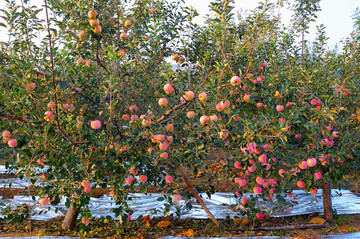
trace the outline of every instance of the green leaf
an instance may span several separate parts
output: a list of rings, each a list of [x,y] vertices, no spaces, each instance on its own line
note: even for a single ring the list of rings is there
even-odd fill
[[[66,88],[68,84],[67,82],[64,82],[60,83],[60,89],[62,90],[66,89]]]

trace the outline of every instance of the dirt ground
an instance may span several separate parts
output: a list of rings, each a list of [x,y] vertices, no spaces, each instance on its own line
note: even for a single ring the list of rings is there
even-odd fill
[[[40,221],[32,220],[31,223],[27,220],[20,224],[12,223],[7,223],[0,219],[0,237],[30,236],[30,227],[32,236],[42,236],[46,235],[59,236],[76,236],[87,237],[110,238],[134,238],[155,239],[170,235],[175,236],[183,236],[222,237],[269,236],[285,236],[310,239],[317,238],[324,234],[333,234],[357,232],[360,228],[360,215],[342,216],[337,216],[333,224],[316,225],[321,228],[299,229],[295,229],[300,225],[309,225],[308,222],[317,215],[308,215],[306,216],[301,216],[278,218],[266,218],[260,221],[256,221],[247,225],[240,219],[219,220],[222,229],[218,229],[210,220],[188,219],[179,220],[171,217],[161,218],[150,220],[143,218],[121,224],[118,220],[96,219],[91,219],[88,227],[85,231],[80,225],[71,232],[65,232],[60,229],[61,222],[63,217],[56,218],[46,221]],[[286,229],[280,230],[269,230],[275,225],[278,227],[283,227],[295,226],[293,230]],[[161,223],[167,227],[159,227]],[[266,229],[261,231],[261,227]]]

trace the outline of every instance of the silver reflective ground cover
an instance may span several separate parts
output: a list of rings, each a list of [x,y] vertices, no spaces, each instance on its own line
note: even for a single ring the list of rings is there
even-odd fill
[[[308,214],[317,212],[321,214],[322,210],[321,190],[315,195],[307,194],[300,190],[296,190],[292,193],[297,197],[297,205],[293,200],[287,199],[285,204],[280,207],[277,203],[263,202],[260,201],[259,206],[265,209],[271,210],[272,216],[277,217]],[[150,193],[146,195],[141,193],[133,193],[127,203],[133,211],[132,219],[136,219],[140,216],[145,215],[151,215],[152,217],[163,216],[166,202],[156,200],[164,195],[159,193]],[[216,193],[209,199],[204,192],[201,195],[209,209],[217,219],[224,219],[229,216],[231,219],[235,216],[239,216],[239,213],[234,211],[232,205],[237,203],[232,193]],[[342,196],[334,189],[332,192],[332,197],[333,207],[338,214],[360,214],[360,197],[349,191],[345,190],[341,192]],[[99,198],[90,198],[89,208],[95,218],[110,216],[115,219],[115,214],[109,211],[113,208],[117,208],[112,197],[105,195]],[[189,199],[183,198],[177,205],[181,205],[181,219],[186,218],[205,219],[209,217],[194,198]],[[49,205],[44,207],[34,207],[34,212],[33,219],[42,220],[47,220],[55,217],[64,215],[67,210],[65,203],[66,199],[63,198],[60,204],[56,206]],[[24,204],[35,204],[40,197],[37,197],[33,200],[27,196],[15,196],[14,199],[0,199],[1,207],[5,207],[11,205],[14,207]],[[185,204],[190,201],[194,207],[190,210],[186,209]],[[49,210],[46,214],[36,215],[43,209]],[[173,206],[169,214],[175,215],[176,210]],[[57,207],[59,211],[55,213]]]
[[[318,190],[317,195],[312,195],[301,190],[295,190],[293,193],[297,200],[292,200],[286,197],[286,202],[279,204],[275,199],[273,203],[260,201],[258,206],[266,210],[270,210],[272,217],[279,217],[317,213],[321,214],[323,210],[322,203],[322,190]],[[163,196],[163,194],[157,193],[141,194],[143,193],[133,193],[127,202],[134,212],[132,215],[133,220],[143,215],[151,215],[151,217],[163,216],[165,207],[166,201],[158,201],[158,198]],[[240,214],[232,209],[236,204],[236,200],[233,193],[215,193],[210,198],[204,193],[199,194],[217,219],[224,219],[228,217],[232,218]],[[332,189],[332,199],[333,207],[338,214],[360,214],[360,197],[353,193],[347,190],[339,191]],[[99,198],[90,198],[89,208],[95,218],[110,216],[115,219],[115,214],[109,211],[113,208],[117,208],[112,197],[105,195]],[[33,211],[32,219],[41,220],[46,220],[65,215],[67,209],[65,205],[66,198],[62,198],[61,203],[56,206],[49,205],[44,207],[36,206]],[[194,198],[183,198],[178,204],[181,209],[181,218],[207,219],[208,216]],[[0,196],[0,209],[9,206],[16,207],[22,204],[34,204],[40,199],[37,197],[33,200],[27,196],[15,196],[14,199],[2,199]],[[24,188],[29,185],[27,179],[9,178],[7,179],[0,179],[0,187],[7,188],[11,185],[12,188]],[[342,239],[360,238],[360,233],[350,233],[348,234],[325,235],[320,238],[327,239],[333,239],[337,238]],[[288,238],[286,237],[250,237],[253,238],[271,239],[280,238]],[[184,206],[190,201],[193,207],[190,211]],[[181,237],[168,236],[161,239],[181,239]],[[4,167],[0,164],[0,173],[8,173]],[[72,237],[41,237],[46,239],[67,238]],[[170,214],[175,215],[175,206],[170,209]],[[40,173],[46,171],[46,169],[35,169]],[[46,213],[37,214],[45,209]],[[198,239],[202,239],[202,237],[194,237]],[[236,237],[244,239],[248,237]],[[28,237],[16,237],[19,238],[30,238]],[[39,183],[35,186],[41,186]],[[54,213],[57,208],[58,212]],[[221,239],[219,238],[210,238],[213,239]]]

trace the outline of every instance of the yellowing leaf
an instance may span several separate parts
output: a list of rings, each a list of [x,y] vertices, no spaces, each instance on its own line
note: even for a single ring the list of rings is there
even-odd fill
[[[323,224],[327,221],[324,219],[319,217],[315,217],[313,218],[308,222],[311,224]]]
[[[351,119],[357,119],[360,123],[360,108],[357,108],[356,110],[356,114],[352,114],[350,118]]]
[[[161,221],[156,225],[160,228],[167,227],[171,225],[171,222],[169,221]]]
[[[333,121],[335,119],[330,115],[326,114],[326,115],[329,119]]]
[[[193,229],[189,229],[184,235],[187,237],[194,237],[195,235],[195,233]]]
[[[236,223],[240,223],[244,220],[243,219],[237,218],[233,218],[233,222]]]
[[[357,109],[357,116],[356,114],[352,114],[350,117],[350,119],[357,119],[360,123],[360,111],[359,114]]]
[[[149,219],[150,216],[148,215],[146,215],[142,217],[142,223],[146,223]]]
[[[250,224],[250,220],[246,218],[245,217],[242,221],[242,225],[244,225],[245,226]]]

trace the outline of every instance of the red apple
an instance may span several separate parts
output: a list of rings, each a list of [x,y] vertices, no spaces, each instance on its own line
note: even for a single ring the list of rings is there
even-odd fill
[[[89,19],[89,23],[92,27],[96,27],[99,26],[100,22],[99,23],[99,19],[91,19],[90,21]]]
[[[187,113],[187,117],[190,119],[195,117],[195,112],[194,111],[190,111],[188,112]]]
[[[174,89],[171,84],[167,84],[164,86],[164,90],[166,94],[169,94],[173,92],[174,90]]]
[[[233,76],[230,81],[230,83],[232,86],[236,86],[240,85],[241,81],[240,77],[237,76]]]
[[[210,117],[210,121],[215,122],[219,121],[218,120],[218,117],[215,115],[211,115]]]
[[[82,218],[81,222],[86,226],[90,225],[89,224],[89,220],[85,218]]]
[[[101,25],[99,25],[97,26],[93,29],[94,34],[95,33],[96,34],[100,34],[102,32],[102,28]]]
[[[172,58],[174,61],[178,61],[179,59],[179,55],[178,54],[174,54],[172,57]]]
[[[166,106],[168,102],[167,99],[163,98],[161,98],[158,102],[160,106],[164,107],[165,106]]]
[[[181,199],[181,195],[177,194],[175,194],[174,196],[173,194],[173,199],[175,202],[179,202]]]
[[[55,117],[52,111],[47,111],[44,113],[45,115],[44,119],[47,121],[53,121]]]
[[[145,183],[147,180],[147,176],[145,175],[141,175],[139,176],[139,180],[141,183]]]
[[[130,28],[132,24],[130,20],[126,20],[124,24],[124,26],[128,28],[129,26]]]
[[[17,145],[17,140],[15,139],[10,139],[8,142],[8,146],[12,148],[16,147]]]
[[[45,205],[49,204],[50,201],[49,201],[48,197],[44,197],[46,198],[43,198],[39,200],[39,204],[42,206],[47,206]]]
[[[251,95],[249,94],[245,94],[243,98],[246,103],[250,103],[251,101]]]
[[[88,14],[89,19],[95,19],[97,17],[98,13],[96,10],[91,10]]]
[[[185,99],[188,101],[190,101],[194,99],[195,97],[194,92],[190,91],[186,91],[188,92],[185,92]]]
[[[122,51],[121,49],[117,55],[121,57],[121,58],[125,57],[126,51],[127,50],[122,49]]]
[[[204,92],[203,92],[199,94],[199,100],[204,103],[207,99],[207,94]]]
[[[91,128],[94,129],[100,129],[101,127],[101,121],[99,120],[94,120],[96,121],[91,121]]]
[[[254,194],[258,194],[257,195],[262,193],[262,188],[260,187],[255,187],[253,188]]]
[[[256,216],[257,219],[260,220],[264,218],[264,214],[262,213],[257,213]]]
[[[172,183],[174,179],[170,176],[165,176],[165,181],[168,183]]]
[[[297,182],[297,186],[300,188],[304,188],[305,187],[305,183],[304,182],[300,180],[300,181]]]
[[[35,83],[31,82],[32,83],[29,83],[26,85],[26,89],[30,91],[33,91],[35,88],[36,87]]]
[[[282,105],[277,105],[276,109],[279,113],[280,112],[284,110],[284,106]]]
[[[203,124],[207,124],[209,122],[210,118],[208,116],[204,115],[200,117],[200,123]]]

